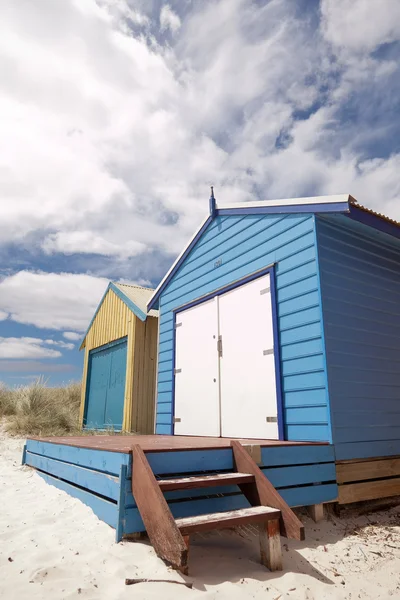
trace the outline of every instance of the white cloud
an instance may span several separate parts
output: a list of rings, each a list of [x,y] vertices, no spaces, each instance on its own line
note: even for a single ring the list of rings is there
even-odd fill
[[[0,309],[10,313],[10,318],[14,321],[38,327],[58,330],[71,329],[78,331],[85,331],[106,288],[108,281],[104,279],[82,274],[60,273],[52,273],[21,271],[14,275],[4,278],[0,283]]]
[[[70,332],[66,331],[67,332],[63,332],[63,337],[64,337],[69,340],[76,341],[80,341],[82,338],[82,334],[74,332]]]
[[[0,321],[5,320],[8,318],[8,313],[0,310]]]
[[[395,211],[400,198],[397,181],[398,154],[376,150],[377,159],[363,148],[379,148],[376,139],[389,136],[391,121],[376,125],[374,109],[381,120],[389,111],[379,103],[399,96],[394,86],[398,76],[396,60],[381,61],[370,53],[382,44],[399,38],[399,4],[390,0],[324,0],[321,5],[321,27],[315,30],[306,10],[299,12],[298,3],[287,0],[261,3],[238,0],[186,3],[181,15],[165,3],[160,13],[153,3],[118,0],[67,0],[58,4],[51,0],[38,0],[34,3],[4,2],[0,24],[0,69],[3,77],[0,95],[0,153],[3,158],[0,185],[2,208],[0,239],[29,247],[36,243],[49,254],[96,253],[118,260],[136,256],[149,257],[154,248],[177,254],[208,210],[208,184],[215,183],[217,199],[227,201],[277,197],[347,191],[359,196],[359,200],[383,212]],[[70,295],[54,319],[44,312],[28,318],[36,322],[84,330],[94,305],[88,305],[84,292],[79,304]],[[27,299],[19,298],[17,308],[0,300],[0,310],[10,310],[17,319],[28,319]],[[362,108],[353,122],[340,115],[355,96]],[[164,44],[159,28],[175,33]],[[151,279],[156,268],[149,258],[147,278]],[[298,123],[299,110],[305,113]]]
[[[75,348],[75,344],[65,342],[61,340],[57,340],[45,339],[47,340],[43,340],[43,343],[47,345],[54,346],[58,346],[65,349],[71,350]]]
[[[322,0],[321,7],[323,22],[323,27],[326,38],[334,45],[348,52],[360,53],[373,51],[377,46],[398,40],[400,36],[400,3],[396,0]]]
[[[135,241],[127,241],[121,248],[121,245],[107,240],[89,231],[75,231],[71,232],[61,232],[47,236],[42,244],[42,248],[46,254],[63,253],[67,255],[77,253],[90,254],[100,254],[106,256],[114,256],[124,258],[135,256],[143,252],[146,248],[145,244]]]
[[[169,4],[165,4],[161,9],[160,18],[160,28],[162,32],[169,29],[172,33],[176,33],[180,29],[181,25],[181,21],[179,17],[171,8]]]
[[[62,356],[60,351],[51,349],[44,346],[47,342],[38,338],[22,337],[18,338],[14,337],[0,337],[0,359],[23,359],[56,358]]]
[[[149,18],[142,12],[133,7],[125,0],[97,0],[97,4],[101,7],[105,7],[113,19],[114,23],[123,29],[126,33],[130,33],[127,27],[127,22],[128,20],[139,26],[149,26]]]

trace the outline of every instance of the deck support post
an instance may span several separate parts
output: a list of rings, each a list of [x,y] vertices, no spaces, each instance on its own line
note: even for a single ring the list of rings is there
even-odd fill
[[[134,533],[130,533],[124,536],[128,541],[139,541],[145,539],[146,535],[146,532],[132,532]]]
[[[118,519],[116,527],[116,543],[118,543],[123,539],[125,524],[125,502],[126,498],[127,476],[127,465],[122,464],[120,468],[119,487],[119,497],[118,501],[117,510]]]
[[[190,536],[188,535],[182,535],[187,551],[187,560],[186,564],[178,569],[182,574],[187,576],[188,574],[188,563],[189,559],[190,543]]]
[[[269,521],[265,524],[259,526],[260,549],[261,557],[261,563],[271,571],[278,571],[282,570],[282,554],[280,536],[280,524],[278,519],[274,519]]]
[[[310,516],[316,523],[319,522],[324,519],[324,506],[321,502],[321,504],[316,504],[308,506],[307,509]]]
[[[255,484],[241,484],[239,487],[251,505],[254,506],[260,505],[275,508],[281,511],[280,527],[281,535],[293,539],[301,541],[305,540],[304,526],[279,493],[265,475],[239,442],[235,440],[231,442],[233,452],[234,463],[238,472],[243,473],[253,474],[255,478]]]
[[[26,456],[27,448],[27,444],[25,443],[24,445],[22,459],[21,464],[22,466],[26,464]]]

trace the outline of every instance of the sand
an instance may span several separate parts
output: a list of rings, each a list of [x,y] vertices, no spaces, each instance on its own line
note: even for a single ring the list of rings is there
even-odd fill
[[[274,600],[375,599],[400,598],[400,507],[362,517],[340,518],[330,515],[328,520],[316,525],[305,515],[306,541],[301,543],[283,539],[284,572],[271,573],[259,564],[257,538],[252,529],[207,534],[193,537],[190,561],[191,575],[186,578],[166,567],[147,543],[127,542],[115,544],[113,530],[97,518],[88,507],[46,483],[30,467],[20,467],[23,440],[8,437],[0,431],[0,598],[5,600],[38,599],[48,600],[71,599],[158,599],[167,600],[194,599],[214,600],[257,599]],[[125,577],[182,580],[193,582],[193,589],[162,583],[146,583],[125,587]]]

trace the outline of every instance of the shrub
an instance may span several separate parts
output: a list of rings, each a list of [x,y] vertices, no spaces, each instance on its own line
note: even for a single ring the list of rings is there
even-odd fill
[[[16,408],[15,397],[12,391],[3,384],[0,383],[0,417],[7,416],[15,414]]]
[[[6,416],[6,428],[10,433],[18,435],[63,435],[80,432],[78,425],[81,383],[73,383],[60,387],[53,388],[46,386],[46,382],[42,378],[29,385],[11,389],[2,387],[0,393],[0,416]]]

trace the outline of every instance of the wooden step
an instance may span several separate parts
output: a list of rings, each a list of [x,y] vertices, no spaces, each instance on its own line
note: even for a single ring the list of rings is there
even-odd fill
[[[204,488],[222,485],[226,486],[231,485],[237,485],[247,483],[253,483],[255,479],[254,475],[250,474],[233,472],[235,473],[229,473],[179,478],[158,480],[158,483],[162,491]]]
[[[279,519],[280,515],[280,511],[271,507],[263,506],[255,506],[247,508],[233,511],[214,513],[191,517],[175,519],[176,524],[182,535],[189,535],[196,532],[213,530],[267,522],[267,521]]]

